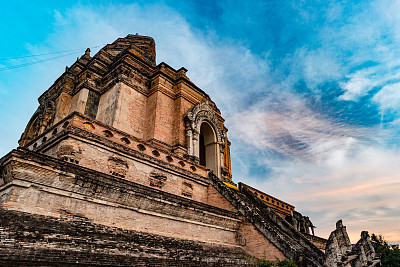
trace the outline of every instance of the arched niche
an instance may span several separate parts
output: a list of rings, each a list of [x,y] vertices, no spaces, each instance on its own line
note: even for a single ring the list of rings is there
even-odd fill
[[[200,164],[205,166],[213,171],[217,176],[221,178],[222,168],[223,170],[224,156],[225,134],[221,127],[221,123],[210,106],[207,101],[197,105],[191,110],[187,114],[185,118],[186,125],[187,147],[187,151],[193,160]]]

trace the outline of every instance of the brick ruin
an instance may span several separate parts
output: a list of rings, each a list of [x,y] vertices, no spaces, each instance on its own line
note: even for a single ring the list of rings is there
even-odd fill
[[[328,241],[314,235],[314,227],[309,218],[298,213],[293,206],[242,183],[236,184],[232,181],[230,151],[230,143],[221,113],[210,97],[187,78],[185,67],[176,70],[163,62],[157,65],[154,39],[145,36],[129,35],[103,47],[96,55],[91,56],[89,49],[55,81],[53,85],[39,97],[39,107],[30,120],[19,142],[19,147],[0,159],[0,265],[7,266],[35,265],[46,266],[56,265],[125,266],[231,266],[252,265],[248,258],[293,259],[298,266],[335,266],[341,262],[341,246],[348,247],[348,243],[339,244],[335,230]],[[364,234],[363,240],[350,256],[359,255],[365,264],[376,259]]]

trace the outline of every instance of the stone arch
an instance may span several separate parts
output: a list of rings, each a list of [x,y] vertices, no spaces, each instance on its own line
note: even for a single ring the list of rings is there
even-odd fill
[[[41,134],[52,124],[54,120],[55,110],[55,105],[53,101],[47,98],[40,104],[40,105],[30,120],[26,128],[19,141],[20,146],[24,146]]]
[[[26,127],[25,130],[21,136],[21,137],[19,141],[19,145],[22,147],[29,143],[30,142],[36,137],[38,136],[39,129],[40,125],[39,118],[39,111],[37,110],[31,118]]]
[[[192,108],[187,114],[185,118],[187,142],[187,151],[189,155],[195,162],[200,163],[211,169],[217,176],[221,178],[221,172],[223,168],[224,160],[225,133],[221,126],[221,124],[207,100]],[[204,163],[202,158],[200,162],[201,149],[204,149],[205,154],[206,154]],[[204,144],[201,144],[201,138],[204,138]]]

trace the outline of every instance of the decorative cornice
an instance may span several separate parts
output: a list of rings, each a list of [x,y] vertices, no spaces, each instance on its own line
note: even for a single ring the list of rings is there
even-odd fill
[[[185,206],[190,207],[195,210],[197,209],[206,211],[235,219],[239,219],[237,213],[223,209],[173,194],[144,185],[140,184],[97,171],[81,166],[63,161],[62,160],[39,153],[20,148],[20,149],[11,151],[8,155],[0,160],[2,166],[11,161],[17,161],[20,159],[37,163],[43,166],[51,167],[55,170],[59,170],[74,174],[76,178],[89,182],[93,184],[106,186],[110,188],[114,188],[120,191],[130,191],[145,196],[149,196]]]

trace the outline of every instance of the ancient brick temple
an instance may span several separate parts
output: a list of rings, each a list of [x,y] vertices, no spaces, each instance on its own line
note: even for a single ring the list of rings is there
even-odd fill
[[[148,36],[128,35],[104,47],[92,57],[89,49],[55,81],[53,85],[39,97],[40,106],[30,120],[19,142],[20,147],[0,159],[0,264],[10,266],[32,265],[149,266],[227,266],[253,265],[249,258],[292,259],[300,266],[325,266],[324,250],[326,241],[309,234],[313,227],[307,218],[295,212],[293,206],[243,184],[236,185],[232,182],[230,153],[230,144],[221,114],[214,102],[186,76],[186,68],[176,70],[165,63],[156,64],[155,41]]]

